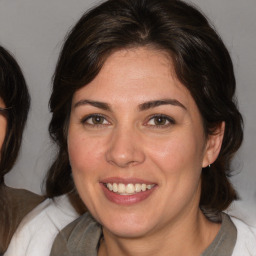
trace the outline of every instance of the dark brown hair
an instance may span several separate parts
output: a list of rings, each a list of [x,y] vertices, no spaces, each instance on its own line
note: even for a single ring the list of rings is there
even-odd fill
[[[4,48],[0,46],[0,98],[4,101],[5,107],[0,113],[4,114],[7,119],[7,125],[6,134],[1,151],[0,172],[1,181],[3,176],[10,171],[16,161],[21,144],[23,131],[26,123],[28,112],[30,105],[30,98],[26,83],[24,77],[20,68],[18,64],[15,60]]]
[[[15,60],[4,48],[0,46],[0,97],[3,101],[6,107],[0,110],[0,114],[5,116],[7,120],[7,124],[6,133],[1,150],[0,167],[0,221],[3,225],[0,229],[0,236],[2,241],[8,238],[11,220],[9,217],[11,216],[8,212],[9,208],[6,200],[6,196],[4,184],[4,175],[10,171],[14,164],[17,158],[21,144],[23,131],[27,118],[30,102],[30,98],[26,83],[21,70],[18,64]],[[1,243],[0,248],[0,253],[3,248]]]
[[[212,164],[211,168],[203,168],[202,173],[202,189],[200,203],[200,207],[217,212],[224,210],[236,197],[236,193],[228,179],[230,172],[230,160],[240,146],[243,139],[242,118],[236,106],[235,91],[236,86],[232,62],[229,54],[221,39],[202,13],[192,6],[181,1],[175,0],[108,0],[97,7],[84,14],[68,35],[65,42],[59,58],[54,77],[52,94],[50,100],[50,107],[52,114],[49,130],[52,139],[58,145],[59,149],[57,156],[49,171],[46,186],[47,195],[51,197],[63,194],[72,190],[74,186],[71,176],[71,168],[69,162],[67,147],[67,131],[72,97],[75,91],[92,81],[98,74],[107,57],[114,51],[125,48],[144,46],[151,46],[169,53],[173,61],[178,78],[190,92],[196,103],[202,116],[206,135],[214,133],[216,127],[223,121],[225,122],[225,131],[223,143],[218,159]]]

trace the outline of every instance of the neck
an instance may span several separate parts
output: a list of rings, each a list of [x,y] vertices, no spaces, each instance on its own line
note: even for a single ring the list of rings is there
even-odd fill
[[[207,248],[214,239],[220,228],[220,224],[213,223],[206,219],[202,212],[199,210],[194,214],[193,219],[189,218],[183,218],[182,221],[177,221],[173,224],[167,225],[160,230],[142,237],[130,238],[124,238],[118,237],[103,228],[104,240],[101,244],[98,255],[101,256],[108,256],[113,255],[128,256],[156,256],[160,255],[162,256],[173,255],[171,256],[199,255]]]

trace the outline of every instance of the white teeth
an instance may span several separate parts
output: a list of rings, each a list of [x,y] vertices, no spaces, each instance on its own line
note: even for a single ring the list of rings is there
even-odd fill
[[[113,192],[117,192],[118,191],[118,187],[116,183],[113,183]]]
[[[112,184],[108,183],[107,186],[107,187],[111,192],[113,189],[113,188]]]
[[[141,184],[135,184],[135,190],[136,192],[140,192],[141,190]]]
[[[126,188],[125,190],[127,194],[131,194],[134,193],[135,189],[134,190],[134,185],[132,184],[128,184],[127,183]]]
[[[124,184],[120,183],[118,185],[118,191],[119,193],[123,193],[126,192],[126,188]]]
[[[131,183],[126,185],[122,183],[107,183],[106,186],[109,190],[119,194],[122,195],[128,195],[135,194],[140,192],[144,192],[144,191],[152,189],[154,186],[154,184],[148,185],[144,184],[140,184],[136,183],[137,184],[131,184]]]

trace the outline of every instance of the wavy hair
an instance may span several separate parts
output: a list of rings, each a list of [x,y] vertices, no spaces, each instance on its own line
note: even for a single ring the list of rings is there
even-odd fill
[[[49,170],[46,185],[46,192],[49,197],[57,196],[68,192],[74,189],[67,149],[67,133],[72,97],[77,90],[90,82],[96,77],[108,56],[113,52],[120,49],[144,46],[152,46],[157,49],[163,50],[169,54],[173,61],[177,77],[190,92],[197,105],[202,117],[206,135],[214,133],[215,129],[221,122],[225,121],[225,132],[221,151],[216,161],[208,168],[202,169],[202,187],[200,203],[201,208],[217,212],[224,210],[237,196],[228,178],[231,174],[230,165],[231,159],[242,143],[243,135],[243,124],[242,117],[236,105],[235,91],[236,85],[232,62],[229,53],[220,37],[202,13],[193,6],[178,0],[109,0],[90,10],[83,15],[67,36],[58,61],[53,79],[53,87],[49,104],[52,114],[52,118],[49,127],[50,136],[57,145],[59,150],[55,160]]]
[[[0,114],[5,116],[7,123],[6,133],[1,150],[0,165],[0,219],[5,221],[0,222],[4,224],[0,229],[0,234],[3,239],[8,239],[8,232],[11,222],[10,215],[8,212],[9,209],[6,197],[4,182],[4,175],[10,171],[14,164],[17,158],[21,144],[23,131],[25,126],[30,105],[30,98],[26,83],[19,65],[6,49],[0,46],[0,96],[5,105],[5,108],[0,109]],[[0,253],[2,248],[0,244]]]
[[[2,146],[1,153],[0,170],[1,180],[4,175],[10,171],[16,161],[21,144],[23,131],[26,123],[27,118],[30,105],[30,98],[26,83],[24,77],[20,68],[18,64],[15,60],[4,48],[0,46],[0,98],[4,101],[5,107],[0,113],[4,114],[7,119],[7,126],[5,138]]]

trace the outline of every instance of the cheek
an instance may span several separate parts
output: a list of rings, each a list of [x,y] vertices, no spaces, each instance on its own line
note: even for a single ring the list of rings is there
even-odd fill
[[[94,172],[96,170],[102,156],[102,152],[101,147],[99,147],[100,143],[98,139],[92,140],[84,136],[80,136],[74,135],[71,132],[68,141],[68,149],[70,162],[72,169],[73,172],[78,173]]]
[[[6,133],[7,123],[6,118],[4,116],[0,115],[0,150],[1,152],[2,147],[5,137]]]
[[[157,178],[161,199],[157,201],[158,209],[162,209],[161,216],[165,216],[167,219],[173,217],[190,204],[189,208],[198,205],[200,194],[200,184],[201,168],[200,164],[201,160],[201,142],[189,133],[181,132],[176,132],[163,139],[152,138],[144,144],[148,161],[147,166],[151,173],[150,174]]]
[[[149,153],[151,161],[150,166],[155,165],[155,173],[161,173],[160,185],[163,189],[166,196],[163,199],[162,206],[165,210],[167,215],[171,214],[174,208],[177,210],[183,207],[196,199],[199,200],[200,192],[200,184],[202,157],[202,146],[201,141],[198,141],[195,137],[188,134],[180,134],[182,135],[175,134],[175,136],[165,140],[166,141],[158,142],[153,144]],[[172,206],[170,207],[165,207],[166,203]]]
[[[70,164],[72,169],[73,177],[76,187],[83,201],[90,210],[94,206],[93,199],[99,195],[95,192],[95,188],[98,184],[98,170],[103,168],[100,166],[102,162],[102,151],[99,146],[100,142],[96,139],[93,140],[81,134],[81,132],[77,132],[71,129],[70,128],[68,139],[68,148]]]
[[[151,145],[147,147],[151,160],[156,165],[161,168],[165,175],[178,175],[176,176],[184,175],[189,176],[196,173],[200,174],[201,170],[202,163],[203,157],[203,147],[202,142],[193,136],[189,133],[181,133],[180,136],[177,132],[175,135],[160,141],[155,140]]]

